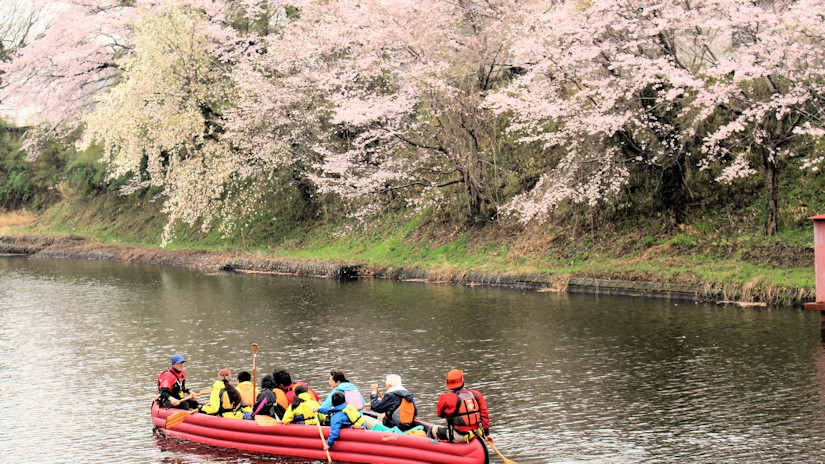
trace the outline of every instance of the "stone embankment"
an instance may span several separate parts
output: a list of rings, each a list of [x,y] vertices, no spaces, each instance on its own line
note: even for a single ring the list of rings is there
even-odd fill
[[[289,260],[239,252],[215,252],[165,249],[101,243],[87,237],[11,236],[0,236],[0,254],[23,255],[34,258],[97,260],[184,267],[203,270],[329,278],[345,280],[378,278],[417,282],[507,287],[547,292],[562,292],[655,297],[699,301],[712,301],[727,300],[722,290],[700,286],[658,282],[647,282],[579,277],[563,277],[541,274],[518,275],[452,270],[435,270],[412,268],[394,268],[378,267],[357,262],[323,262],[307,260]]]

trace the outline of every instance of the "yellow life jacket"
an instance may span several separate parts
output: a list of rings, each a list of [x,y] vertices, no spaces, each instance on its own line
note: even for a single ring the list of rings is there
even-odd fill
[[[312,409],[314,408],[317,410],[319,406],[318,402],[308,393],[301,393],[298,397],[303,400],[297,408],[295,408],[291,405],[284,414],[283,423],[293,423],[311,425],[315,425],[317,422],[317,416],[319,415],[323,418],[324,414],[318,414]]]
[[[244,382],[240,382],[236,387],[240,394],[241,398],[245,405],[251,406],[254,405],[257,396],[258,390],[250,381],[246,381]]]
[[[345,413],[352,424],[352,427],[364,427],[364,420],[361,414],[354,406],[348,404],[341,412]]]

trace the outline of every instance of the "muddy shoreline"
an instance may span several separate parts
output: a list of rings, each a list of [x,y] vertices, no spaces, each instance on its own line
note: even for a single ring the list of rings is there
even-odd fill
[[[347,262],[343,261],[324,262],[308,260],[289,260],[242,252],[220,252],[164,249],[100,243],[91,238],[79,236],[24,236],[0,235],[0,255],[22,255],[35,258],[95,260],[182,267],[200,270],[280,275],[351,280],[376,278],[429,283],[502,287],[548,292],[559,292],[663,298],[703,302],[735,303],[750,306],[765,305],[760,303],[727,301],[726,291],[698,285],[591,278],[587,277],[563,277],[539,274],[518,275],[483,272],[379,267],[356,261]]]

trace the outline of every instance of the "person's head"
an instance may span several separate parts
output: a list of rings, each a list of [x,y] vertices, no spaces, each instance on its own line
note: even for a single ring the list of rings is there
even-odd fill
[[[252,377],[250,373],[246,371],[241,371],[240,373],[239,371],[237,378],[239,383],[242,382],[246,382],[251,381]]]
[[[308,389],[306,385],[302,384],[298,384],[293,390],[296,395],[300,395],[302,393],[307,393]]]
[[[333,394],[331,398],[331,402],[334,407],[342,404],[345,403],[345,394],[339,391]]]
[[[291,376],[289,372],[283,369],[274,372],[272,376],[276,386],[288,386],[292,384]]]
[[[271,375],[267,374],[261,380],[261,389],[268,389],[273,390],[276,386],[276,385]]]
[[[186,361],[184,357],[180,354],[174,354],[171,358],[171,367],[178,371],[183,371],[185,366],[184,365]]]
[[[388,374],[386,377],[386,388],[388,389],[394,387],[401,386],[402,384],[401,378],[399,375],[395,374]]]
[[[451,390],[461,388],[464,384],[463,371],[458,369],[452,369],[447,373],[446,380],[446,387]]]
[[[218,373],[218,380],[222,381],[230,401],[233,405],[241,402],[241,398],[240,394],[236,388],[231,384],[232,376],[231,371],[226,368],[222,368]]]
[[[329,382],[331,387],[334,387],[338,385],[342,382],[348,382],[348,381],[343,372],[339,370],[334,370],[330,372],[330,378]]]
[[[302,384],[298,384],[293,390],[295,395],[291,403],[293,409],[297,408],[304,400],[299,396],[303,393],[307,393],[308,389],[306,385]]]

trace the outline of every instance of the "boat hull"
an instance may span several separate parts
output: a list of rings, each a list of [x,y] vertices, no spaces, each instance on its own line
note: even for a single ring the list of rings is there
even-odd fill
[[[259,453],[294,457],[325,461],[327,457],[317,427],[296,424],[264,426],[258,425],[255,421],[231,419],[203,414],[192,414],[179,424],[170,429],[165,429],[165,421],[168,416],[182,410],[161,408],[156,403],[152,409],[152,418],[154,426],[168,436],[218,447]],[[437,441],[424,437],[372,431],[361,429],[344,429],[330,451],[333,460],[356,463],[409,464],[439,463],[448,464],[482,464],[486,462],[486,449],[478,439],[468,444],[457,444]],[[325,438],[329,436],[329,427],[322,427]]]

